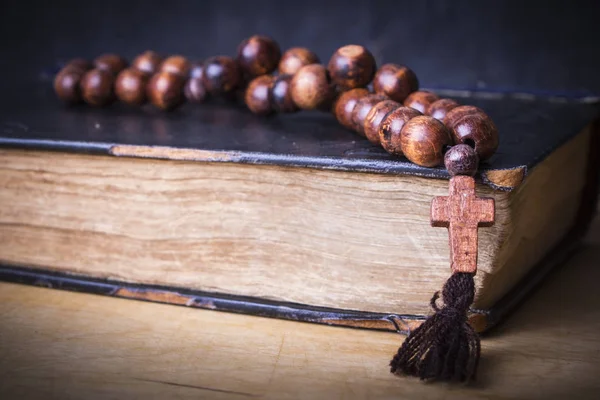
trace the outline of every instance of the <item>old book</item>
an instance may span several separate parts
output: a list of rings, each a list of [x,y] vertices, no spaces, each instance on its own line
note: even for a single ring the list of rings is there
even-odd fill
[[[422,168],[392,156],[338,125],[330,114],[306,113],[261,119],[243,110],[218,105],[188,106],[167,115],[148,108],[134,110],[116,105],[108,109],[64,108],[45,90],[32,97],[12,100],[1,108],[2,126],[0,157],[0,277],[6,280],[198,307],[344,325],[407,331],[429,314],[428,301],[450,275],[447,231],[430,227],[429,212],[432,197],[448,193],[446,170]],[[457,101],[476,105],[487,111],[499,127],[501,140],[499,151],[478,175],[478,194],[495,198],[497,211],[495,226],[479,230],[480,239],[477,296],[471,318],[478,330],[486,330],[520,301],[549,268],[560,262],[585,230],[596,201],[598,129],[591,123],[597,114],[597,104],[518,96],[469,93]]]

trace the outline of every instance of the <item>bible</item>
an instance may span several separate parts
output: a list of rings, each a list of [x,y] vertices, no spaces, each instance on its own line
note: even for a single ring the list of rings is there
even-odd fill
[[[44,286],[203,308],[329,324],[407,332],[419,325],[429,313],[428,300],[449,276],[448,232],[429,226],[431,198],[447,194],[449,176],[445,168],[422,168],[387,153],[338,125],[330,114],[318,112],[258,119],[246,110],[217,105],[187,106],[167,115],[147,107],[135,110],[118,104],[103,110],[61,106],[49,91],[37,90],[35,95],[2,101],[0,224],[0,279]],[[480,230],[475,301],[469,319],[477,331],[486,331],[516,306],[553,266],[560,264],[575,247],[595,209],[598,163],[597,103],[581,100],[562,100],[513,94],[451,93],[459,102],[472,104],[485,110],[495,122],[502,136],[498,153],[481,167],[476,186],[476,194],[496,200],[496,225]]]

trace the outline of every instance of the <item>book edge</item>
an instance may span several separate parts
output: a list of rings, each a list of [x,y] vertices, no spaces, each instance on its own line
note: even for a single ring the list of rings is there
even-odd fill
[[[556,267],[567,261],[577,250],[590,225],[593,218],[597,212],[598,192],[598,183],[600,179],[600,118],[591,123],[586,178],[586,182],[583,189],[580,205],[573,225],[560,241],[542,258],[522,280],[499,300],[494,305],[487,313],[486,331],[499,323],[524,301],[528,296],[532,294],[542,280]]]
[[[447,180],[451,177],[444,168],[423,168],[409,162],[356,158],[312,157],[287,154],[279,154],[233,151],[225,150],[209,150],[163,146],[130,145],[110,143],[100,143],[69,141],[57,141],[41,139],[29,139],[0,137],[0,147],[49,151],[61,151],[119,157],[138,158],[177,161],[210,162],[236,163],[254,165],[266,165],[315,169],[411,176]],[[527,174],[528,166],[522,165],[506,169],[491,169],[483,167],[477,178],[480,182],[496,190],[511,191],[517,188],[523,181]]]

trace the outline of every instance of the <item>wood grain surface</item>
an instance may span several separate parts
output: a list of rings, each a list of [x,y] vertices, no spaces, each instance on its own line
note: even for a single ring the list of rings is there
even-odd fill
[[[0,283],[0,399],[112,399],[133,398],[156,399],[239,399],[248,398],[281,399],[413,399],[594,399],[600,390],[600,293],[597,289],[600,272],[596,263],[600,255],[600,221],[596,219],[583,247],[564,267],[552,273],[537,292],[503,325],[483,339],[483,352],[479,380],[470,387],[441,384],[424,384],[414,379],[391,376],[386,364],[404,338],[398,334],[337,328],[118,299]]]

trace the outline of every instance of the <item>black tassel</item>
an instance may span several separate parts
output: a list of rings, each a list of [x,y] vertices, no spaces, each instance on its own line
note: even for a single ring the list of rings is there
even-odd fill
[[[475,289],[473,273],[455,273],[447,280],[442,291],[443,305],[440,309],[436,303],[439,297],[439,292],[435,293],[431,300],[431,305],[435,313],[408,336],[390,363],[392,373],[416,376],[423,380],[469,381],[475,378],[477,368],[480,355],[480,342],[479,337],[467,319],[467,312],[474,299]]]

